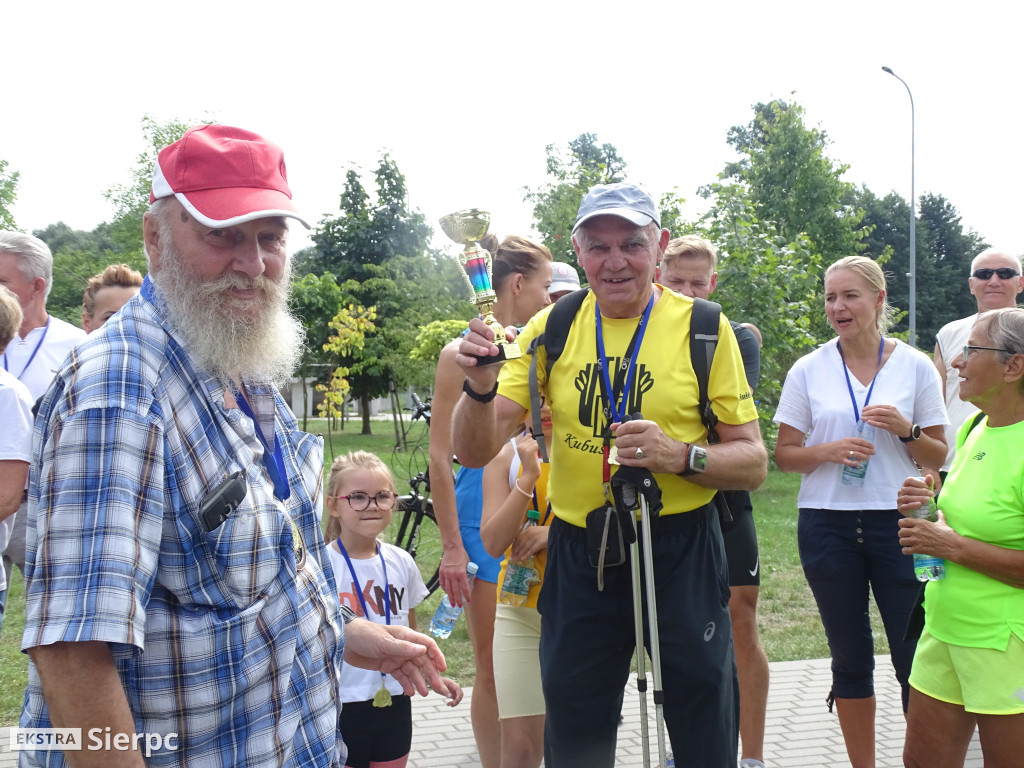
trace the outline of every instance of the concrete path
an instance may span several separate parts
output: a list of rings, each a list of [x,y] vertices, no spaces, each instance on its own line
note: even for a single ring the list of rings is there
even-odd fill
[[[768,768],[840,768],[849,766],[837,716],[829,713],[825,703],[830,687],[830,661],[818,660],[772,663],[766,732],[765,761]],[[479,763],[469,718],[471,690],[467,690],[465,700],[456,708],[447,708],[440,696],[414,699],[414,733],[409,768],[478,768]],[[876,658],[877,730],[877,768],[901,768],[905,728],[898,687],[887,655]],[[624,722],[619,728],[616,766],[631,768],[643,765],[639,702],[634,677],[627,692],[623,710]],[[983,768],[981,753],[975,734],[964,768]],[[656,765],[658,753],[653,720],[653,700],[649,698],[650,730],[652,764]]]
[[[830,676],[828,659],[772,663],[766,736],[765,761],[769,768],[828,768],[849,766],[837,718],[826,710],[825,700],[829,690]],[[413,699],[414,735],[409,768],[477,768],[479,764],[470,723],[471,689],[467,689],[464,701],[456,708],[448,708],[440,695]],[[899,691],[887,657],[878,657],[876,669],[877,713],[877,768],[900,768],[904,733],[904,723],[899,701]],[[618,732],[617,766],[629,768],[643,766],[639,705],[634,678],[627,692],[624,708],[624,722]],[[17,753],[9,751],[9,730],[3,727],[0,731],[0,768],[12,768],[17,765]],[[983,768],[981,752],[975,735],[965,764],[965,768]],[[651,733],[653,762],[657,760],[656,739],[652,721]],[[653,713],[653,702],[648,710]]]

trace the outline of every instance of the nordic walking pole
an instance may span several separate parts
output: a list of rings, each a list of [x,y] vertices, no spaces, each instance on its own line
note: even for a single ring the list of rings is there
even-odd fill
[[[650,768],[650,753],[647,696],[646,664],[644,656],[643,606],[640,572],[640,549],[641,543],[634,533],[634,541],[630,544],[631,556],[631,572],[633,588],[633,599],[635,638],[637,665],[637,686],[639,697],[641,720],[641,731],[643,762],[644,768]],[[629,514],[635,533],[636,527],[636,515],[632,512],[636,499],[636,489],[630,485],[622,485],[624,505]]]
[[[664,695],[662,684],[660,646],[654,575],[650,512],[646,497],[640,493],[641,522],[640,529],[645,554],[644,563],[649,629],[651,648],[651,660],[655,709],[659,755],[659,766],[664,767],[666,763],[666,751],[663,713]],[[644,710],[646,707],[646,698],[644,698]]]

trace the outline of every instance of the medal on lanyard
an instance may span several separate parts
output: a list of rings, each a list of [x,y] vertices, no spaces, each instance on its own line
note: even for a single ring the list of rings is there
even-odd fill
[[[369,619],[369,614],[361,585],[356,574],[350,558],[339,536],[336,543],[348,566],[363,613],[364,618]],[[375,546],[383,568],[384,578],[385,622],[389,626],[391,622],[391,613],[390,592],[385,561],[379,545]],[[392,696],[386,687],[386,675],[381,672],[381,687],[374,696],[372,706],[378,708],[389,707],[392,703]]]
[[[627,411],[636,368],[636,362],[654,302],[653,292],[632,337],[620,366],[626,371],[621,392],[617,393],[613,390],[603,338],[600,308],[595,301],[595,317],[598,364],[601,375],[599,379],[604,407],[605,425],[603,441],[603,492],[606,501],[610,506],[614,504],[610,482],[610,464],[616,464],[616,447],[611,445],[611,424],[617,422],[621,422]]]

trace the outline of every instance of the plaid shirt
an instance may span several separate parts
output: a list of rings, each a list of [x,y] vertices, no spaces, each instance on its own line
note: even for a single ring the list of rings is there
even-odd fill
[[[109,643],[139,733],[177,734],[176,750],[155,752],[148,765],[233,766],[334,766],[338,717],[337,676],[343,645],[337,595],[319,525],[323,461],[321,439],[298,431],[295,419],[276,390],[247,388],[248,399],[269,440],[275,429],[292,490],[287,502],[276,500],[252,421],[238,409],[224,407],[225,386],[197,370],[167,321],[162,296],[149,285],[114,318],[75,351],[45,399],[36,428],[30,484],[25,649],[59,642],[102,641]],[[205,495],[234,470],[242,470],[248,489],[243,502],[218,528],[207,533],[197,512]],[[49,717],[36,668],[31,664],[21,727],[50,727]],[[22,753],[21,765],[64,765],[61,752]],[[306,546],[294,546],[293,521]]]

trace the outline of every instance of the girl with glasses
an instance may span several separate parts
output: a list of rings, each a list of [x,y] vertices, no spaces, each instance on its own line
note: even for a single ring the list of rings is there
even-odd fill
[[[338,457],[332,465],[326,496],[329,519],[326,530],[329,556],[342,605],[352,609],[356,615],[378,623],[405,625],[417,630],[415,608],[428,594],[415,562],[406,551],[377,539],[391,520],[397,497],[394,479],[388,467],[375,454],[359,451]],[[339,697],[343,704],[338,727],[348,751],[347,767],[353,768],[402,768],[407,764],[412,734],[411,700],[392,676],[343,663],[339,676]],[[442,678],[447,690],[438,691],[449,698],[451,707],[461,702],[462,690],[453,680]]]

